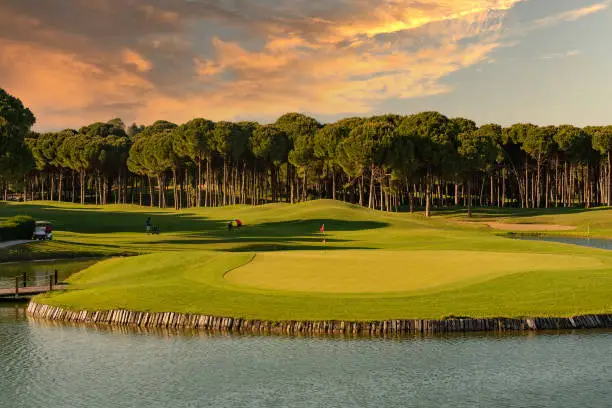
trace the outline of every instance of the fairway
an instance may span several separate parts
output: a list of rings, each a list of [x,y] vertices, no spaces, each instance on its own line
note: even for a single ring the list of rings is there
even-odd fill
[[[224,276],[226,280],[235,284],[267,289],[303,292],[358,293],[411,292],[415,294],[434,288],[456,289],[508,274],[529,272],[573,270],[602,267],[603,263],[599,259],[582,256],[539,254],[520,254],[479,251],[418,251],[365,251],[301,252],[259,253],[249,264],[233,270]]]

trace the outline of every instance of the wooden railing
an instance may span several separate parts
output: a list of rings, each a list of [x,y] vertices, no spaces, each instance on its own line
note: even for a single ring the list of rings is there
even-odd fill
[[[0,277],[0,297],[14,297],[27,296],[42,293],[56,289],[60,286],[59,278],[57,269],[50,272],[36,272],[26,273],[13,277]]]

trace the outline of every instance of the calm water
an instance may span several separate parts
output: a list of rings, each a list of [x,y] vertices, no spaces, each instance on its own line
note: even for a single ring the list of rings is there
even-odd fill
[[[66,279],[72,274],[84,269],[99,261],[99,259],[91,259],[87,260],[70,260],[52,261],[30,262],[0,263],[0,288],[5,287],[14,287],[16,276],[22,277],[24,273],[26,273],[28,285],[34,286],[45,285],[48,281],[48,275],[57,269],[58,273],[58,277],[60,281]]]
[[[523,240],[542,241],[559,243],[576,245],[589,247],[610,250],[612,250],[612,239],[585,238],[567,237],[558,236],[558,237],[551,236],[547,236],[531,237],[526,236],[517,238]]]
[[[46,324],[26,320],[22,305],[0,304],[0,407],[89,407],[148,407],[432,407],[609,407],[612,400],[612,332],[584,332],[579,334],[496,336],[459,336],[443,338],[388,340],[353,340],[274,337],[235,337],[209,336],[203,333],[175,334],[160,332],[141,332]]]

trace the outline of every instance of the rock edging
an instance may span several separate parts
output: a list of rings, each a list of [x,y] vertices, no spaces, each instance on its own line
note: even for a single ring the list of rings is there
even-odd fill
[[[164,312],[137,312],[126,310],[94,311],[72,311],[53,306],[30,302],[26,311],[28,316],[47,320],[89,324],[100,324],[154,328],[184,328],[237,333],[329,335],[340,334],[365,335],[377,336],[393,334],[428,334],[482,332],[588,329],[599,329],[612,328],[612,315],[587,315],[564,318],[535,318],[513,319],[508,318],[429,320],[422,319],[363,322],[330,320],[326,321],[274,321],[221,317],[205,315]]]

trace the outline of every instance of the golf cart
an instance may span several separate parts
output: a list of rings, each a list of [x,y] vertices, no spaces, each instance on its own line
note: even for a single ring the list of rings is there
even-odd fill
[[[35,225],[35,229],[33,237],[34,240],[52,240],[52,223],[45,221],[36,221]]]

